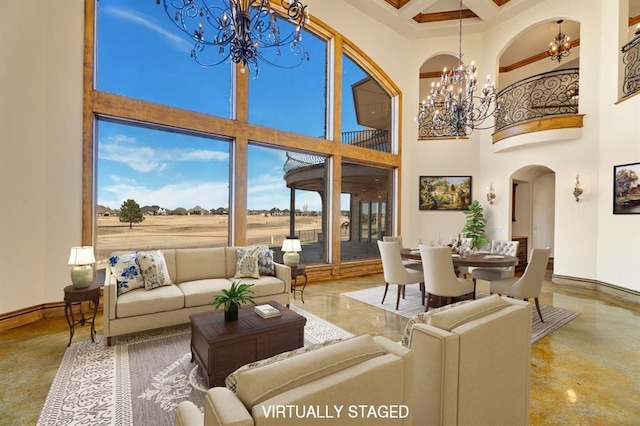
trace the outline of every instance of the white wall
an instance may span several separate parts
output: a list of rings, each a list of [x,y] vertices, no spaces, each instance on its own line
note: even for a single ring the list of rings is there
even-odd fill
[[[11,297],[0,297],[0,312],[8,312],[43,303],[63,300],[63,287],[70,284],[67,262],[70,247],[81,243],[82,72],[83,26],[83,0],[41,1],[3,0],[0,4],[0,123],[2,141],[0,145],[0,191],[3,199],[0,220],[0,292]]]

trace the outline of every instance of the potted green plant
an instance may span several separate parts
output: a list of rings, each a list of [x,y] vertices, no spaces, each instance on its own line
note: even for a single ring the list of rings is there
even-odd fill
[[[234,281],[229,289],[222,289],[220,294],[215,297],[212,303],[216,309],[223,305],[225,310],[225,321],[234,321],[238,319],[238,311],[241,304],[251,303],[255,304],[255,303],[251,295],[255,293],[250,288],[254,284],[246,284]]]
[[[479,250],[488,242],[485,231],[485,226],[487,222],[483,215],[483,208],[477,200],[474,200],[464,212],[466,219],[466,223],[461,232],[465,235],[466,238],[470,238],[472,242],[472,249]]]

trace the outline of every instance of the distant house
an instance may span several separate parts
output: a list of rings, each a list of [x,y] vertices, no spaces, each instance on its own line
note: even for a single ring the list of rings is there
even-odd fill
[[[228,209],[223,207],[219,207],[219,208],[211,210],[211,214],[216,215],[228,215]]]
[[[188,213],[190,215],[207,215],[211,213],[207,210],[199,206],[195,206],[195,207],[189,210]]]
[[[107,207],[101,205],[97,205],[96,212],[99,217],[108,217],[113,215],[117,212]]]
[[[174,215],[188,215],[189,213],[185,208],[179,207],[175,209],[174,209],[172,213]]]
[[[147,206],[141,207],[141,210],[144,215],[157,215],[159,210],[161,207],[157,205],[153,205],[151,206]]]

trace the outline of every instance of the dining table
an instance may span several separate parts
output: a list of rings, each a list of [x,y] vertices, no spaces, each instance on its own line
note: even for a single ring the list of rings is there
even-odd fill
[[[461,267],[481,267],[485,268],[492,267],[509,267],[518,265],[518,257],[507,255],[495,254],[488,252],[475,252],[458,254],[452,251],[452,261],[454,268],[455,275],[460,275]],[[404,259],[421,261],[421,256],[418,248],[402,248],[400,251],[401,257]],[[443,297],[438,297],[434,299],[433,307],[439,307],[444,305]],[[475,299],[476,289],[476,283],[474,278],[473,300]],[[466,275],[466,271],[461,275]]]
[[[455,268],[462,267],[509,267],[517,265],[518,261],[518,257],[498,254],[493,254],[489,252],[479,252],[463,254],[457,254],[452,252],[452,261]],[[419,249],[413,248],[404,248],[400,250],[401,257],[405,259],[416,260],[421,260],[420,252]]]

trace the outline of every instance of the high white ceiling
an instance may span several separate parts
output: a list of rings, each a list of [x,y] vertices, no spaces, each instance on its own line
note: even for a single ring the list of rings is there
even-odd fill
[[[410,39],[418,39],[427,37],[459,34],[460,0],[343,0],[385,25]],[[539,0],[462,0],[462,9],[467,16],[463,20],[463,35],[483,31],[518,14],[522,13],[537,4]],[[500,59],[500,66],[508,66],[544,52],[558,31],[557,19],[550,19],[549,21],[528,29],[517,37],[502,55]],[[565,20],[562,26],[562,32],[566,34],[573,40],[580,39],[580,23]],[[640,0],[629,0],[629,17],[640,17]]]

